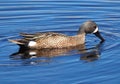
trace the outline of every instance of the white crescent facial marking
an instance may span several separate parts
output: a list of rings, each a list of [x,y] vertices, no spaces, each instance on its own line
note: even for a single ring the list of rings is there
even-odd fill
[[[95,33],[98,31],[98,27],[96,27],[96,29],[92,32]]]
[[[37,43],[34,41],[30,41],[28,44],[28,46],[35,46]]]

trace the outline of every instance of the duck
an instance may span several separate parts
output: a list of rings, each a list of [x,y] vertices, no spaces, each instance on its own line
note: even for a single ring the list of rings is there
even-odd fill
[[[24,38],[12,40],[10,38],[9,41],[18,45],[23,48],[30,49],[46,49],[46,48],[48,49],[63,48],[78,46],[84,44],[85,44],[85,36],[88,34],[93,34],[101,40],[101,42],[104,42],[105,40],[101,35],[99,31],[98,26],[94,21],[90,20],[89,20],[85,22],[81,24],[81,25],[77,33],[77,35],[71,36],[66,35],[61,33],[51,32],[40,32],[32,34],[26,33],[20,33],[20,35]]]

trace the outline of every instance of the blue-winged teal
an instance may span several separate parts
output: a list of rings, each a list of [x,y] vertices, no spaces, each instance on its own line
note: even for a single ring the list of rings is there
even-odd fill
[[[36,49],[51,48],[60,48],[71,47],[80,45],[85,43],[85,36],[86,34],[90,34],[92,33],[96,35],[100,40],[101,38],[102,43],[104,40],[102,36],[101,36],[98,30],[98,27],[96,23],[92,21],[87,21],[83,23],[80,27],[77,35],[73,36],[69,36],[59,33],[50,32],[44,33],[39,33],[31,34],[21,33],[21,36],[25,37],[24,38],[16,40],[8,40],[10,41],[17,44],[21,47],[24,47],[30,49]]]

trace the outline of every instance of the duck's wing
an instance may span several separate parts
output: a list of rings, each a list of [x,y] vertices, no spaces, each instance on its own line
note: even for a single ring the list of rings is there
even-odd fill
[[[25,33],[21,33],[19,34],[25,38],[12,40],[10,38],[9,41],[16,44],[20,46],[26,47],[26,44],[27,46],[30,41],[34,41],[42,39],[43,41],[43,39],[52,38],[57,36],[64,37],[68,37],[65,35],[60,33],[48,32],[46,33],[41,33],[31,34]]]
[[[23,39],[29,40],[33,40],[42,38],[51,37],[58,36],[62,36],[66,37],[66,35],[60,33],[48,32],[46,33],[39,33],[31,34],[25,33],[21,33],[19,34],[25,38]]]

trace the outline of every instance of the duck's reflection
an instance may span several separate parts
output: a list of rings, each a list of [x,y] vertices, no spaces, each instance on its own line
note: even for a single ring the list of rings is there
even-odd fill
[[[39,61],[38,59],[36,60],[32,60],[34,61],[31,63],[37,62],[35,63],[44,62],[51,62],[51,60],[53,57],[62,56],[68,56],[78,54],[80,54],[80,60],[84,60],[88,62],[90,62],[98,59],[100,56],[101,49],[102,43],[98,43],[100,44],[95,45],[95,47],[87,49],[86,50],[85,45],[80,45],[76,47],[63,48],[59,49],[48,49],[32,50],[27,50],[23,48],[20,48],[18,52],[14,53],[11,55],[10,54],[10,58],[15,59],[28,59],[39,58]]]

